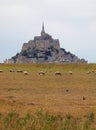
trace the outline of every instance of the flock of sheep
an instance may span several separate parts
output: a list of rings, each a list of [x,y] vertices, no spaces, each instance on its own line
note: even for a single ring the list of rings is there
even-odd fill
[[[9,72],[11,73],[12,72],[23,73],[25,75],[29,75],[29,72],[28,71],[18,70],[16,71],[12,69],[10,69]],[[54,75],[61,76],[63,75],[60,71],[56,71],[54,74]],[[48,72],[44,71],[40,71],[39,70],[38,75],[44,75]],[[87,74],[96,74],[96,71],[90,70],[92,71],[88,71]],[[70,75],[73,75],[73,72],[72,71],[68,71],[69,76]],[[86,97],[84,96],[81,98],[84,100],[86,100]],[[0,73],[3,73],[5,71],[1,70],[0,69]],[[68,88],[66,91],[67,92],[69,92]]]
[[[25,75],[29,75],[29,72],[28,71],[18,70],[17,69],[17,73],[23,73]],[[96,75],[96,70],[91,70],[86,73],[88,74],[92,74]],[[40,71],[39,70],[38,75],[45,75],[46,73],[46,71]],[[56,70],[55,75],[57,75],[61,76],[63,74],[59,71],[57,71]],[[68,74],[72,75],[74,73],[72,71],[68,71]],[[11,69],[10,68],[9,72],[15,72],[15,70]],[[3,73],[5,71],[1,70],[0,69],[0,73]]]
[[[29,75],[29,72],[27,71],[19,70],[15,71],[18,73],[23,73],[25,75]],[[44,71],[40,71],[39,70],[38,75],[45,75],[47,73]],[[63,74],[59,71],[57,71],[56,70],[55,75],[57,75],[61,76]],[[71,71],[69,71],[68,74],[72,75],[74,73]],[[10,69],[9,72],[15,72],[13,69]],[[0,70],[0,73],[3,73],[3,70]]]

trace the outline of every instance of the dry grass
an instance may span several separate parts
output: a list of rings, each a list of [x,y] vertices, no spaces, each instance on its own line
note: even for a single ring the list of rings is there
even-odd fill
[[[90,70],[96,69],[96,65],[94,64],[60,64],[62,65],[56,64],[34,64],[20,65],[17,64],[13,65],[0,65],[0,70],[4,70],[3,71],[0,75],[0,112],[5,113],[7,113],[11,111],[15,111],[21,114],[24,114],[28,112],[33,113],[41,109],[48,112],[52,113],[65,115],[68,113],[75,116],[75,115],[82,116],[86,114],[87,113],[94,112],[96,115],[96,75],[93,73],[89,74],[85,73]],[[25,75],[22,73],[17,73],[17,70],[24,70],[28,71],[29,75]],[[55,71],[60,71],[62,74],[62,76],[57,76],[55,75]],[[38,75],[38,71],[44,71],[47,73],[44,75]],[[73,71],[72,75],[67,74],[69,70]],[[15,70],[15,72],[9,72],[10,68],[11,69]]]

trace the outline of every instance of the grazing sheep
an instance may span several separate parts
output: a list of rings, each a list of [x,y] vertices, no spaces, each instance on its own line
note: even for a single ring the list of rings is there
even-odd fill
[[[55,75],[60,75],[61,76],[62,75],[61,72],[57,71],[56,70]]]
[[[67,72],[71,75],[74,73],[71,71]]]
[[[28,72],[26,71],[22,72],[25,74],[23,75],[28,75]]]
[[[4,70],[0,70],[0,73],[4,72],[2,71]]]
[[[20,70],[17,70],[17,72],[22,73],[24,71]]]
[[[40,75],[45,75],[45,72],[41,71],[37,73]]]
[[[10,72],[14,72],[14,70],[12,69],[10,69]]]

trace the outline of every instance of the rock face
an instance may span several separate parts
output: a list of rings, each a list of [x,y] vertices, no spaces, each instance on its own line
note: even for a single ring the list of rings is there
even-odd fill
[[[21,52],[19,53],[15,56],[10,59],[14,60],[14,63],[53,63],[55,62],[60,63],[64,62],[62,63],[71,63],[86,62],[84,59],[80,59],[76,56],[75,55],[70,53],[71,52],[66,52],[66,50],[62,48],[60,48],[60,44],[58,39],[53,39],[49,34],[45,33],[44,26],[43,24],[42,27],[41,36],[37,36],[33,38],[35,39],[28,41],[30,42],[26,43],[23,44]]]

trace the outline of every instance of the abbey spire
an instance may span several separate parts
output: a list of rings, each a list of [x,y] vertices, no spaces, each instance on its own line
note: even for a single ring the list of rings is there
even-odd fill
[[[43,21],[42,26],[41,36],[44,36],[45,34],[44,26],[44,22]]]
[[[42,29],[44,32],[44,21],[42,24]]]

